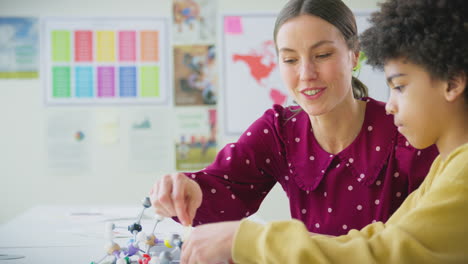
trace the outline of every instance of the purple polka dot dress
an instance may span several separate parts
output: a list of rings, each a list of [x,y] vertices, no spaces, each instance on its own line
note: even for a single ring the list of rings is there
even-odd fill
[[[337,154],[330,154],[321,148],[314,136],[308,115],[304,112],[293,112],[297,107],[286,108],[276,105],[269,109],[242,134],[237,142],[228,144],[220,151],[212,164],[201,171],[185,174],[199,183],[203,191],[203,202],[196,215],[194,224],[231,220],[237,220],[250,215],[257,211],[262,201],[276,183],[280,184],[289,198],[291,216],[304,222],[310,232],[332,235],[342,235],[353,229],[360,229],[371,222],[387,220],[409,194],[417,188],[423,180],[438,153],[435,146],[420,150],[413,148],[397,130],[393,123],[393,116],[385,114],[384,103],[368,98],[364,98],[367,102],[364,122],[360,133],[349,146]]]

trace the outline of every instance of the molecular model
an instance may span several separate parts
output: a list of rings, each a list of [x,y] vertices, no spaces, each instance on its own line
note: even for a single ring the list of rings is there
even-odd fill
[[[183,243],[182,238],[179,234],[172,234],[168,239],[160,239],[156,237],[155,232],[157,225],[165,219],[157,214],[156,217],[152,232],[149,235],[142,231],[142,225],[140,224],[144,211],[152,205],[148,196],[142,202],[143,208],[138,217],[136,222],[128,226],[128,230],[133,236],[127,243],[127,247],[122,247],[114,241],[113,230],[117,227],[112,223],[106,223],[106,232],[108,239],[108,241],[105,246],[106,255],[98,261],[92,261],[91,264],[170,264],[179,263],[180,251]]]

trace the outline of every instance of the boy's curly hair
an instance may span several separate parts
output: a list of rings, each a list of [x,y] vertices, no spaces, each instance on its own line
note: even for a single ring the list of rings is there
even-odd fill
[[[361,46],[367,57],[367,63],[374,67],[382,69],[387,60],[403,57],[427,70],[431,76],[441,80],[448,80],[456,74],[464,73],[468,78],[468,0],[388,0],[380,4],[381,10],[372,14],[370,21],[372,26],[361,34]],[[465,88],[465,98],[468,103],[468,92]]]

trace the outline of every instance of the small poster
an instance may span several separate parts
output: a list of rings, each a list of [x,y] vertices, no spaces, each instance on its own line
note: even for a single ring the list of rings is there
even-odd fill
[[[217,126],[216,109],[193,109],[186,108],[182,109],[177,109],[176,115],[177,131],[175,142],[176,162],[176,169],[179,171],[186,171],[184,172],[199,170],[205,167],[213,162],[217,152],[217,142],[216,138],[217,134]]]
[[[55,175],[80,175],[88,173],[92,170],[92,148],[91,133],[93,118],[88,112],[66,111],[68,112],[52,112],[47,117],[47,129],[46,140],[48,160],[47,163],[48,173]]]
[[[215,55],[215,50],[214,45],[189,45],[187,46],[176,46],[174,49],[174,87],[175,93],[174,98],[176,106],[214,105],[217,103],[217,75]]]
[[[193,44],[194,43],[216,43],[216,0],[173,0],[173,38],[175,43]]]
[[[174,166],[174,160],[171,154],[173,145],[171,140],[172,126],[172,119],[166,118],[172,114],[172,110],[168,109],[164,111],[160,110],[157,114],[152,110],[139,109],[141,110],[132,114],[131,121],[129,128],[129,146],[128,159],[130,170],[137,172],[147,172],[154,173],[160,171],[166,171],[173,170]]]
[[[167,55],[169,50],[168,45],[166,22],[164,19],[152,18],[131,19],[127,18],[49,18],[44,21],[45,72],[47,104],[105,104],[134,103],[168,104],[169,85],[168,78],[169,72]]]
[[[38,78],[39,49],[38,20],[37,18],[22,17],[0,17],[0,79],[29,79]]]

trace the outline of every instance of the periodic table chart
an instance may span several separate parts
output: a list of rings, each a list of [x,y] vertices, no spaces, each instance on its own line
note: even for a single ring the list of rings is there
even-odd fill
[[[136,104],[147,103],[156,104],[167,104],[169,100],[169,75],[168,57],[169,51],[167,23],[166,19],[161,18],[45,18],[43,24],[42,40],[44,49],[44,70],[47,104]]]

